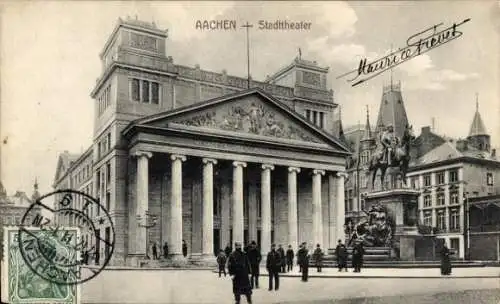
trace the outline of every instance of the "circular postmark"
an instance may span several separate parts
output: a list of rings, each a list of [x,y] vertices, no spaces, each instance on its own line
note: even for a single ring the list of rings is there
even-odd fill
[[[58,190],[41,197],[27,209],[20,224],[18,241],[21,255],[26,264],[34,273],[51,282],[63,285],[71,285],[83,283],[97,276],[108,264],[113,254],[115,242],[115,235],[114,226],[108,211],[100,204],[98,200],[83,192],[72,190]],[[88,267],[93,263],[97,267]],[[83,272],[82,268],[89,270]],[[39,212],[40,209],[47,212]]]

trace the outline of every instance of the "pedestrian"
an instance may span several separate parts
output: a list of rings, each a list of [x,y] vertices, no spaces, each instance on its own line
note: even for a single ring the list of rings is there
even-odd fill
[[[154,260],[158,259],[158,257],[157,246],[155,242],[154,242],[152,246],[152,251],[153,259],[156,259]]]
[[[299,250],[297,252],[297,264],[299,267],[299,272],[302,272],[302,261],[304,257],[304,243],[303,243],[299,245]]]
[[[251,273],[251,286],[253,290],[254,286],[258,290],[259,286],[260,263],[262,259],[262,256],[258,247],[255,241],[252,241],[248,249],[248,251],[247,255],[250,263]]]
[[[242,246],[240,242],[235,242],[235,251],[231,253],[228,259],[228,269],[232,280],[233,292],[235,299],[236,304],[239,304],[241,299],[241,295],[245,295],[248,303],[252,303],[251,299],[252,291],[249,279],[250,269],[250,264],[246,255],[242,250]]]
[[[223,272],[225,277],[226,277],[226,269],[225,271],[226,262],[227,258],[223,250],[220,250],[220,251],[217,257],[217,261],[219,270],[219,277],[221,277],[221,273]]]
[[[232,247],[230,243],[228,243],[224,250],[224,251],[226,255],[226,257],[230,257],[229,256],[232,252]]]
[[[94,255],[95,257],[95,265],[99,265],[100,259],[100,254],[99,250],[96,250]]]
[[[279,244],[278,247],[277,252],[279,253],[280,257],[280,272],[287,272],[285,271],[286,265],[286,257],[284,249],[283,249],[281,244]]]
[[[346,272],[348,271],[347,266],[347,262],[348,254],[347,249],[340,239],[339,241],[338,239],[338,244],[335,250],[336,257],[337,261],[338,271],[341,272],[344,268]]]
[[[168,256],[169,250],[168,244],[166,241],[163,246],[163,253],[165,260]]]
[[[308,273],[310,256],[307,249],[306,244],[305,242],[302,247],[303,253],[302,252],[303,255],[301,263],[302,269],[302,279],[300,279],[304,282],[307,282],[308,280]]]
[[[360,272],[363,262],[363,258],[364,250],[362,241],[357,241],[359,242],[356,242],[353,248],[353,252],[352,265],[354,269],[354,272]]]
[[[321,272],[322,271],[323,257],[324,254],[321,249],[320,244],[317,244],[316,248],[313,254],[315,261],[317,269],[317,272]]]
[[[441,255],[441,265],[440,267],[441,271],[441,275],[451,275],[452,269],[450,257],[451,253],[446,244],[443,244],[443,246],[440,253]]]
[[[293,267],[294,252],[291,245],[289,245],[286,253],[287,265],[287,271],[292,271]]]
[[[281,258],[280,254],[276,251],[276,245],[272,243],[271,247],[271,251],[267,254],[266,268],[269,274],[269,291],[273,290],[273,279],[275,282],[274,290],[279,290],[279,273],[281,269]]]
[[[187,257],[188,249],[187,244],[185,240],[182,240],[182,252],[184,257]]]

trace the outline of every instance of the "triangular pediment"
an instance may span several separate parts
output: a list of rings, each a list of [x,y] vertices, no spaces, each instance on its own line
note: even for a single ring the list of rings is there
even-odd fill
[[[152,127],[164,128],[173,124],[190,128],[198,128],[209,131],[216,130],[227,132],[234,132],[244,136],[268,138],[278,138],[282,140],[301,141],[305,143],[325,144],[342,153],[349,153],[346,147],[330,134],[318,128],[290,108],[274,98],[258,90],[254,89],[239,94],[235,94],[174,110],[136,121],[136,124],[145,125]]]

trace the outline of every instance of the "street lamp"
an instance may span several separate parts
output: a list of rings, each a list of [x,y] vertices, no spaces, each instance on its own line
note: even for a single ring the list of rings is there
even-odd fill
[[[148,256],[149,248],[149,234],[148,230],[153,227],[156,226],[157,222],[157,217],[155,214],[151,214],[146,210],[145,214],[143,215],[137,214],[136,216],[139,228],[140,227],[142,227],[146,229],[146,259],[149,259],[149,254]]]

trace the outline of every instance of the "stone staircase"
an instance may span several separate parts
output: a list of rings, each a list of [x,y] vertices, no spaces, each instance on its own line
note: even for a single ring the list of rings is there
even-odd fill
[[[440,266],[440,260],[428,261],[401,261],[391,257],[391,247],[376,247],[366,248],[365,246],[365,253],[363,259],[363,267],[370,268],[432,268]],[[334,249],[328,249],[323,258],[323,267],[328,268],[332,268],[337,267],[336,257]],[[454,261],[452,258],[452,267],[475,267],[486,266],[486,264],[481,262],[468,261],[455,259]],[[351,268],[352,256],[352,248],[348,247],[348,267]],[[314,267],[315,261],[311,253],[310,267]]]

